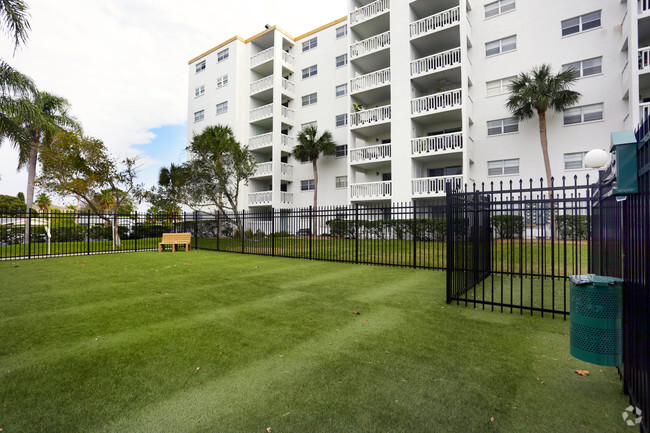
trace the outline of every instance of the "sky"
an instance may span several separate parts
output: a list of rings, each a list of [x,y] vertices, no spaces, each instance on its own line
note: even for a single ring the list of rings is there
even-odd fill
[[[140,168],[139,181],[150,187],[156,183],[160,167],[184,162],[187,130],[188,60],[236,35],[247,38],[263,31],[265,24],[276,25],[295,37],[346,15],[347,0],[332,0],[325,2],[285,0],[144,0],[26,0],[29,6],[31,30],[27,44],[14,52],[10,37],[0,34],[0,57],[34,80],[39,89],[64,97],[70,102],[72,115],[81,123],[85,134],[103,140],[113,157],[119,160],[127,156],[138,156]],[[0,194],[15,196],[19,191],[26,192],[27,171],[17,172],[17,153],[6,140],[0,146]],[[59,204],[72,202],[55,197],[52,202]]]

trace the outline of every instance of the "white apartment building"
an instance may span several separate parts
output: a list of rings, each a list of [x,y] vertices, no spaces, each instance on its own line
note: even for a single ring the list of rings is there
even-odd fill
[[[444,197],[447,182],[456,188],[467,183],[498,183],[545,177],[537,118],[516,122],[505,107],[509,79],[542,63],[550,63],[555,71],[570,67],[580,71],[575,87],[583,96],[577,106],[563,113],[548,112],[548,136],[552,172],[556,179],[597,174],[583,166],[583,154],[594,148],[609,150],[610,132],[635,127],[644,112],[650,111],[650,0],[626,1],[597,0],[532,2],[521,0],[349,0],[347,16],[295,38],[275,25],[246,40],[236,36],[189,61],[188,139],[211,124],[230,125],[239,141],[249,147],[258,163],[257,172],[242,193],[241,204],[250,209],[307,207],[312,204],[314,183],[311,164],[303,164],[290,157],[300,129],[315,123],[320,131],[329,130],[338,144],[336,156],[322,156],[319,160],[319,207],[358,203],[364,205],[437,201]]]

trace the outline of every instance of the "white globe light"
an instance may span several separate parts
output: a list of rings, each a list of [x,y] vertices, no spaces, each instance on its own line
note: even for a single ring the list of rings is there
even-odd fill
[[[586,167],[597,169],[603,168],[609,163],[610,157],[609,153],[601,149],[593,149],[586,154],[584,158],[584,163]]]

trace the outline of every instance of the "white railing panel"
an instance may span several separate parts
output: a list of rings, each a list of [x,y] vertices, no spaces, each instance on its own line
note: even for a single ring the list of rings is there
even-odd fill
[[[291,54],[285,51],[282,51],[282,60],[286,63],[292,66],[295,66],[295,57]]]
[[[423,178],[412,180],[412,195],[427,196],[444,195],[446,191],[446,184],[449,183],[454,190],[461,190],[463,177],[461,174],[457,176],[447,176]]]
[[[360,183],[352,184],[350,185],[351,197],[353,199],[365,199],[390,198],[392,194],[392,181],[384,181],[382,182]]]
[[[273,162],[264,162],[262,163],[257,163],[256,166],[255,176],[259,177],[260,176],[265,176],[272,175],[273,170],[272,163]]]
[[[350,92],[352,93],[367,90],[376,87],[378,87],[390,84],[391,78],[391,72],[390,68],[386,68],[381,70],[364,75],[351,79],[350,84]]]
[[[650,103],[642,103],[639,105],[640,111],[640,116],[639,121],[642,122],[650,115]]]
[[[254,94],[273,87],[273,76],[271,75],[255,81],[250,84],[250,94]]]
[[[295,119],[294,118],[294,110],[290,109],[287,107],[282,106],[281,115],[285,118],[291,120]]]
[[[272,104],[269,104],[264,106],[253,109],[250,112],[250,121],[254,121],[258,120],[272,116],[273,112],[273,109]]]
[[[351,59],[366,55],[379,50],[390,47],[390,32],[386,32],[361,41],[360,41],[350,46],[350,55]]]
[[[411,67],[411,75],[414,76],[421,75],[447,69],[461,64],[461,48],[456,48],[451,50],[450,50],[412,61],[410,65]]]
[[[273,59],[274,53],[274,48],[272,47],[255,54],[251,56],[250,61],[250,66],[251,68],[259,65]]]
[[[353,149],[349,152],[350,163],[371,162],[389,159],[391,156],[391,144],[382,144],[380,145],[376,145]]]
[[[390,0],[377,0],[377,1],[356,9],[349,14],[350,25],[354,25],[362,22],[372,18],[389,10],[390,6]]]
[[[639,13],[641,14],[650,11],[650,0],[639,0]]]
[[[462,98],[461,89],[457,89],[451,91],[443,92],[418,98],[411,101],[411,114],[420,114],[447,110],[460,107],[462,103]]]
[[[294,93],[295,91],[295,84],[292,82],[284,78],[282,80],[282,88],[289,93]]]
[[[649,70],[650,68],[650,47],[643,47],[638,50],[638,69],[642,71],[645,70]]]
[[[280,171],[283,176],[288,177],[292,177],[293,175],[293,165],[286,163],[281,163]]]
[[[284,204],[293,204],[293,193],[283,192],[281,192],[280,195],[280,202]]]
[[[264,192],[256,192],[248,194],[248,201],[249,205],[271,204],[272,200],[272,191],[266,191]]]
[[[272,145],[273,133],[267,133],[254,136],[249,138],[249,150],[253,150]]]
[[[349,122],[351,126],[366,126],[390,120],[391,118],[391,105],[371,109],[359,111],[350,114],[350,122]]]
[[[285,134],[281,134],[281,145],[287,148],[292,149],[295,147],[296,143],[296,138]]]
[[[411,147],[412,155],[424,155],[448,152],[460,151],[463,149],[462,132],[458,132],[456,133],[452,133],[411,139]]]
[[[417,21],[410,24],[410,36],[413,37],[437,31],[443,28],[460,23],[460,6],[455,7]]]

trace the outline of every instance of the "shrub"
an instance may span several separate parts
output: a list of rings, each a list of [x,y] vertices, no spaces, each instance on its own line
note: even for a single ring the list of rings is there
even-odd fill
[[[326,225],[329,227],[330,235],[336,237],[351,238],[355,236],[355,222],[353,221],[338,219],[334,219],[332,220],[326,221]]]
[[[583,240],[587,239],[588,235],[588,226],[590,222],[588,217],[584,215],[564,215],[562,216],[556,216],[556,223],[555,221],[557,236],[561,238]]]
[[[275,237],[290,237],[291,235],[286,231],[281,231],[277,232],[270,234],[270,236]]]
[[[507,239],[511,239],[521,237],[523,233],[523,217],[520,215],[495,215],[490,218],[491,222],[491,226],[494,231],[496,237]]]

